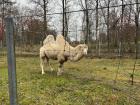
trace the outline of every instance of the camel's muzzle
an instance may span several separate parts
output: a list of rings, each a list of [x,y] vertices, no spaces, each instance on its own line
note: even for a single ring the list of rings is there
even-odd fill
[[[86,47],[84,50],[84,54],[87,55],[87,53],[88,49]]]

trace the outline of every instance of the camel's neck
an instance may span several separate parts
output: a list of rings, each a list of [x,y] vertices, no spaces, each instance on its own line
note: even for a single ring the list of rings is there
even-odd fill
[[[77,55],[73,57],[72,56],[70,60],[73,61],[79,61],[83,56],[83,54],[77,54]]]
[[[78,61],[79,60],[83,57],[83,53],[82,52],[78,50],[78,46],[77,46],[73,48],[72,51],[73,54],[70,55],[69,58],[71,61]]]

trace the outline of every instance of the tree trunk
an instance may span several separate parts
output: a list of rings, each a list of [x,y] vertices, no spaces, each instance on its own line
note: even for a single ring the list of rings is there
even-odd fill
[[[44,33],[43,38],[44,40],[44,35],[47,34],[47,21],[46,12],[47,14],[46,10],[47,6],[46,5],[46,0],[43,0],[43,6],[44,18],[43,16],[44,22]]]
[[[110,35],[109,24],[109,20],[110,14],[109,16],[110,6],[109,8],[110,4],[110,0],[108,0],[108,4],[107,13],[107,35],[108,47],[108,54],[110,51]]]
[[[85,43],[88,44],[89,40],[89,22],[88,9],[88,5],[87,0],[85,0],[86,12],[86,30]]]
[[[137,61],[138,57],[138,51],[139,45],[138,47],[139,35],[138,37],[139,31],[139,11],[140,13],[139,8],[138,0],[136,0],[137,5],[136,3],[136,9],[135,20],[136,30],[135,35],[136,33],[135,40],[135,51],[136,49],[135,56],[135,62],[134,66],[131,77],[132,78],[131,83],[133,86],[134,82],[134,77],[136,66]]]
[[[65,36],[65,0],[62,0],[63,8],[63,21],[62,22],[63,24],[62,29],[63,27],[62,31],[63,30],[62,34],[63,32],[63,36]]]
[[[98,0],[96,0],[96,51],[98,51],[98,56],[100,56],[100,39],[99,32],[99,28],[98,24],[99,20],[98,17],[99,19],[98,14],[98,2],[99,4]]]

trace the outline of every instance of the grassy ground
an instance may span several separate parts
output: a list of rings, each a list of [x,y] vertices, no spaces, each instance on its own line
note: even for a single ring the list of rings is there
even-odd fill
[[[140,105],[140,68],[140,60],[137,61],[136,71],[134,76],[135,81],[134,86],[131,86],[130,77],[134,64],[134,60],[130,59],[122,59],[116,84],[115,85],[113,81],[116,75],[117,69],[118,59],[82,59],[81,61],[74,63],[68,62],[64,64],[65,72],[63,75],[58,77],[56,74],[58,64],[54,61],[51,61],[54,67],[55,71],[51,72],[47,66],[45,75],[41,75],[41,71],[39,63],[39,57],[17,57],[17,79],[18,93],[18,97],[19,105]],[[0,105],[8,105],[8,87],[7,72],[7,68],[6,57],[0,57]]]

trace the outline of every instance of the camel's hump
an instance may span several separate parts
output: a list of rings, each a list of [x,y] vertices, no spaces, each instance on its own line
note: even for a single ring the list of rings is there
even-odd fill
[[[55,41],[54,36],[52,35],[47,35],[44,41],[43,40],[43,45],[45,45],[49,43],[54,43]]]
[[[56,42],[60,44],[60,45],[67,44],[65,43],[69,44],[68,43],[65,39],[63,35],[57,35],[56,40]]]

